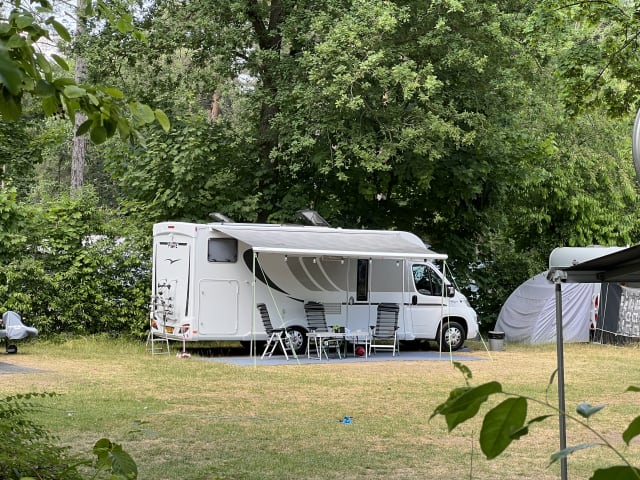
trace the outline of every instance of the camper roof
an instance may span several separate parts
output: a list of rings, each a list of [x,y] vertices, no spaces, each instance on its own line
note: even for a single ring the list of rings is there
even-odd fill
[[[226,224],[211,224],[210,229],[237,239],[251,246],[254,251],[294,255],[311,256],[359,257],[374,258],[411,258],[431,260],[445,260],[447,255],[433,252],[414,234],[401,231],[361,230],[323,227],[276,225]]]

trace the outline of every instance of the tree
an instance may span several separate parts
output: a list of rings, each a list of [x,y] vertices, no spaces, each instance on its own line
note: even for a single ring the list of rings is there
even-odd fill
[[[444,241],[442,216],[461,218],[484,187],[477,184],[492,166],[485,160],[465,161],[487,145],[497,128],[491,128],[491,114],[520,101],[513,91],[521,84],[512,53],[521,49],[508,35],[516,17],[488,2],[462,2],[452,12],[446,5],[411,2],[403,4],[381,1],[266,2],[213,0],[205,2],[157,2],[139,26],[149,33],[149,46],[110,41],[114,32],[107,30],[97,41],[96,51],[107,52],[93,68],[97,77],[109,71],[118,72],[134,92],[137,88],[164,100],[163,109],[184,108],[187,99],[207,99],[207,112],[214,92],[221,90],[223,110],[217,121],[226,129],[224,143],[234,149],[238,172],[246,171],[253,180],[241,182],[244,205],[231,207],[246,220],[291,220],[300,207],[314,205],[337,225],[410,228]],[[464,222],[471,235],[479,222],[472,212]],[[227,199],[230,195],[202,191],[202,195]],[[174,91],[186,88],[188,93],[175,99]],[[206,212],[195,210],[189,215],[201,218]],[[195,101],[186,107],[191,110],[199,108]],[[190,181],[176,176],[173,183]]]
[[[71,158],[71,189],[76,190],[82,187],[84,183],[84,170],[86,162],[87,148],[88,143],[85,136],[77,135],[82,124],[87,121],[87,117],[82,113],[77,113],[74,125],[76,133],[73,138]],[[87,34],[87,29],[86,20],[83,13],[86,11],[87,4],[86,0],[77,0],[76,9],[77,22],[76,25],[76,40]],[[86,79],[87,62],[83,55],[79,54],[75,58],[74,79],[76,83],[83,83]]]
[[[563,33],[555,51],[559,74],[563,81],[563,99],[569,111],[575,113],[596,106],[602,106],[611,114],[617,116],[624,115],[636,107],[640,96],[640,85],[637,81],[640,70],[640,62],[638,58],[638,40],[640,33],[636,2],[599,1],[595,2],[585,1],[575,2],[563,0],[547,0],[538,4],[536,19],[537,25],[545,37]]]
[[[126,140],[136,135],[138,127],[157,120],[164,129],[169,129],[169,120],[161,110],[153,111],[149,106],[135,102],[127,104],[121,90],[109,87],[97,87],[78,83],[71,78],[57,75],[56,69],[45,55],[36,49],[37,42],[52,37],[48,28],[52,28],[64,41],[70,41],[71,37],[65,27],[55,19],[51,2],[44,0],[33,1],[39,7],[33,10],[19,0],[10,0],[11,10],[0,10],[0,115],[9,121],[15,121],[21,116],[24,97],[27,93],[40,99],[42,111],[49,116],[62,112],[73,122],[78,112],[83,112],[89,118],[78,128],[77,135],[89,133],[93,142],[101,143],[118,132],[121,138]],[[60,55],[52,54],[51,58],[62,71],[70,71],[67,63]],[[122,30],[128,30],[127,22],[120,23]],[[106,8],[100,0],[98,6]]]

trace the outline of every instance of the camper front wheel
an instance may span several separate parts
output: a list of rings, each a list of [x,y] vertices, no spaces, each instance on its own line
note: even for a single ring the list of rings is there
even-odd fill
[[[465,330],[460,324],[454,321],[444,321],[442,326],[441,343],[442,350],[447,350],[450,348],[454,351],[459,349],[463,346],[465,338]]]
[[[299,355],[304,354],[306,350],[306,334],[302,328],[298,327],[293,327],[287,330],[293,350]]]

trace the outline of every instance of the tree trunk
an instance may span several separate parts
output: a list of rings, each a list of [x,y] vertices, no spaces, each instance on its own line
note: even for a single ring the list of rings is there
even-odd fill
[[[78,113],[75,118],[73,143],[71,157],[71,190],[75,191],[83,187],[84,181],[84,171],[86,162],[87,148],[87,141],[86,136],[77,137],[75,133],[81,124],[85,122],[87,118],[84,114]],[[76,33],[76,38],[80,37],[86,33],[86,20],[83,15],[86,7],[86,0],[77,0],[76,9],[77,20]],[[86,78],[87,63],[85,58],[80,54],[77,54],[75,68],[75,81],[79,84],[83,83]]]
[[[221,94],[220,90],[216,90],[213,95],[211,108],[209,116],[210,121],[215,122],[219,118],[221,111],[220,106]]]

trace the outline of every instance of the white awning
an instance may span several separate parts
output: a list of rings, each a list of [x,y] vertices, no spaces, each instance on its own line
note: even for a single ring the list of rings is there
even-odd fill
[[[251,246],[255,252],[262,252],[286,254],[294,256],[325,256],[398,259],[409,258],[431,260],[445,260],[447,255],[433,252],[415,235],[407,232],[345,229],[300,226],[245,224],[211,224],[210,229],[237,239]]]

